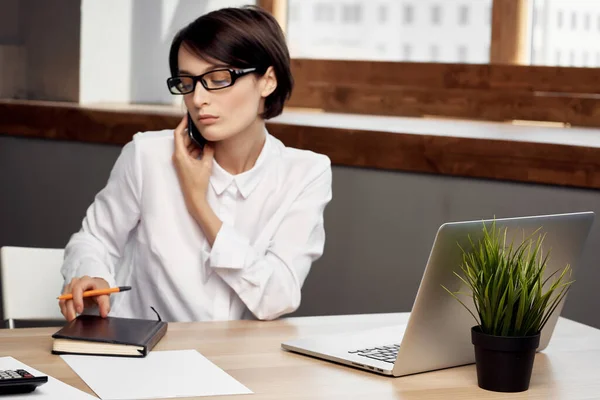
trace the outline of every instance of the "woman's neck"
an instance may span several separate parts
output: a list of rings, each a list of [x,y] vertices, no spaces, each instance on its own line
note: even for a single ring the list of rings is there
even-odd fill
[[[220,166],[232,175],[236,175],[249,170],[254,166],[263,148],[266,139],[265,130],[265,125],[263,119],[258,119],[244,131],[226,140],[215,143],[215,160]]]

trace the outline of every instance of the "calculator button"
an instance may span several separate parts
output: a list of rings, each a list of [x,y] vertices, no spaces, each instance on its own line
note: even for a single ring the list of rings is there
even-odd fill
[[[16,370],[16,374],[17,373],[21,376],[25,378],[29,378],[34,376],[27,371],[22,369],[18,369],[20,370]]]

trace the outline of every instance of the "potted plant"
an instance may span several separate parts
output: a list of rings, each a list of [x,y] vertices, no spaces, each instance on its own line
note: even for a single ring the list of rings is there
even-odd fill
[[[571,272],[570,265],[546,278],[544,274],[550,253],[542,254],[542,245],[545,235],[539,234],[540,228],[515,247],[512,241],[507,245],[507,229],[497,229],[494,220],[489,230],[483,223],[483,236],[475,244],[469,236],[470,249],[462,248],[461,274],[454,272],[467,288],[475,307],[475,313],[458,297],[462,292],[453,292],[443,287],[453,296],[472,314],[478,324],[471,328],[471,336],[474,347],[478,384],[483,389],[501,392],[516,392],[528,390],[536,351],[539,344],[541,331],[551,315],[564,297],[573,281],[566,281]]]

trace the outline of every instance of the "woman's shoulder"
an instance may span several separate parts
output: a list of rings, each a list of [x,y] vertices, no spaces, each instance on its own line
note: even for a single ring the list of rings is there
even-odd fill
[[[272,136],[275,151],[279,153],[282,162],[291,167],[307,168],[308,167],[318,169],[329,169],[331,165],[330,159],[327,155],[308,150],[285,146],[280,140]]]
[[[165,130],[151,131],[145,131],[134,134],[132,141],[137,146],[151,145],[154,142],[168,141],[173,139],[173,129],[163,129]]]
[[[173,144],[173,129],[164,129],[166,130],[154,131],[146,131],[135,133],[129,142],[124,145],[123,152],[125,154],[131,154],[132,156],[144,158],[148,156],[155,158],[157,154],[164,154],[167,158],[171,156]]]

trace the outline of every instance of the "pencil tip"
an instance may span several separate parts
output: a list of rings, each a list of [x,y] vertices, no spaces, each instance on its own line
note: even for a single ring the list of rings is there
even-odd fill
[[[129,286],[120,286],[119,289],[119,291],[126,291],[131,290],[131,287]]]

